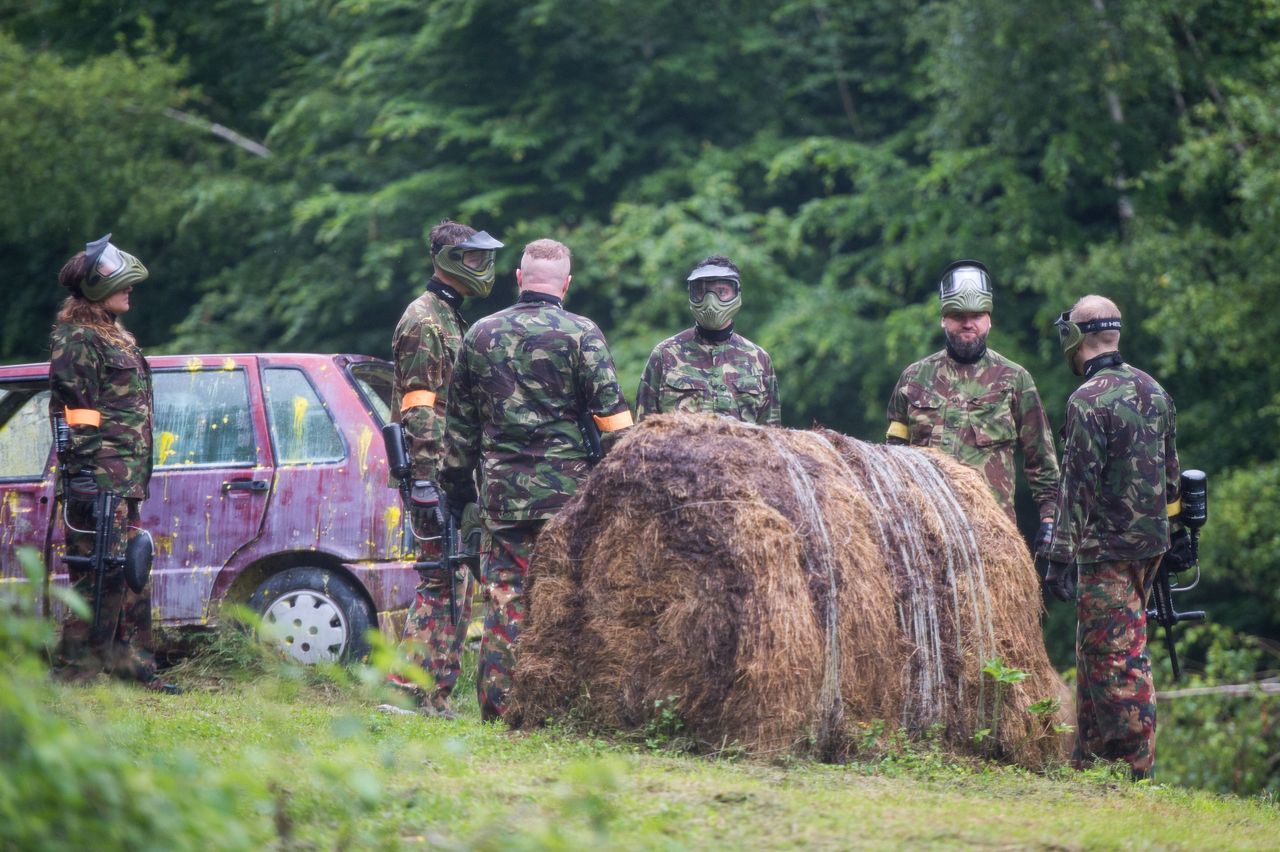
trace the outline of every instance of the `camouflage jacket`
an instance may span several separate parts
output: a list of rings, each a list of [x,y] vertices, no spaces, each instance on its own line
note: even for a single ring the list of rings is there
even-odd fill
[[[393,417],[397,413],[403,426],[414,479],[436,479],[442,458],[446,411],[454,363],[467,325],[447,296],[436,291],[444,285],[434,285],[407,307],[394,332],[392,346],[395,375],[393,394]]]
[[[1165,552],[1169,546],[1168,506],[1178,501],[1179,467],[1175,444],[1175,409],[1172,399],[1152,377],[1108,354],[1092,361],[1086,371],[1087,379],[1068,399],[1065,423],[1062,483],[1058,493],[1054,534],[1047,556],[1054,561],[1086,563],[1145,559]]]
[[[889,441],[938,448],[982,473],[1000,504],[1012,516],[1014,512],[1015,469],[1014,454],[1016,448],[1023,452],[1024,468],[1040,517],[1052,517],[1058,481],[1058,467],[1050,424],[1030,374],[1020,366],[990,349],[974,364],[956,362],[944,349],[905,368],[891,395],[887,410]]]
[[[583,409],[595,415],[606,442],[613,439],[609,433],[630,424],[631,418],[604,337],[593,321],[566,311],[558,299],[526,291],[515,305],[478,321],[465,336],[456,362],[448,407],[442,479],[452,496],[464,489],[478,465],[480,509],[490,521],[524,521],[550,518],[567,502],[589,470],[578,418]]]
[[[99,487],[127,498],[146,498],[152,470],[152,426],[153,398],[151,372],[139,348],[112,342],[98,329],[72,324],[57,324],[51,335],[50,380],[51,389],[50,412],[65,414],[71,427],[68,467],[72,475],[85,465],[94,468]]]
[[[695,326],[657,344],[648,360],[637,394],[638,419],[643,419],[648,414],[679,411],[717,414],[744,421],[772,425],[781,425],[780,404],[776,379],[769,353],[735,332],[724,342],[712,342],[703,337]]]

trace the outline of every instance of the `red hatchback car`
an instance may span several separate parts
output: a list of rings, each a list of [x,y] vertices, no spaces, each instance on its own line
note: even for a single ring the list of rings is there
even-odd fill
[[[151,587],[157,627],[213,624],[221,601],[244,602],[259,611],[291,655],[303,662],[359,658],[367,649],[365,631],[377,625],[392,636],[412,598],[418,579],[407,550],[399,493],[390,486],[380,429],[390,418],[392,367],[386,361],[355,355],[261,354],[150,357],[155,390],[154,471],[141,519],[156,544]],[[54,582],[66,584],[62,525],[53,517],[55,472],[48,412],[48,364],[0,366],[0,575],[6,583],[25,577],[16,557],[17,548],[34,547],[53,570]]]

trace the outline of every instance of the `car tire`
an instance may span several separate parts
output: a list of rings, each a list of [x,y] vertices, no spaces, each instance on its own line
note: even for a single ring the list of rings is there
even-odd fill
[[[366,634],[375,623],[372,608],[349,579],[329,569],[310,567],[293,567],[272,575],[262,582],[249,598],[249,606],[263,617],[260,632],[269,641],[278,643],[289,657],[303,664],[357,661],[367,656],[369,649]]]

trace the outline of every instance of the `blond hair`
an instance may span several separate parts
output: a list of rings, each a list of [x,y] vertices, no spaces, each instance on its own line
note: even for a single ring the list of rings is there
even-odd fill
[[[524,249],[523,257],[536,260],[550,260],[554,261],[571,259],[571,253],[568,247],[559,241],[547,238],[543,238],[528,243]]]

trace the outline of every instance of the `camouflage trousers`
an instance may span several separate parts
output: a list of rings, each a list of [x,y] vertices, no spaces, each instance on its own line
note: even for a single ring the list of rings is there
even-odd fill
[[[450,587],[445,570],[423,572],[405,624],[402,646],[408,659],[420,666],[432,677],[434,684],[433,694],[427,699],[434,709],[444,709],[460,673],[460,656],[471,617],[471,603],[474,590],[471,574],[464,566],[455,571],[456,620],[450,618]],[[421,545],[420,560],[431,561],[440,559],[440,548],[437,542],[426,542]],[[410,686],[393,676],[392,680],[403,686]]]
[[[86,601],[92,613],[97,608],[99,612],[99,627],[95,632],[91,622],[69,613],[64,622],[56,654],[58,666],[55,673],[59,679],[72,681],[83,679],[104,671],[123,679],[149,683],[156,678],[156,666],[153,655],[151,592],[150,584],[139,594],[126,586],[123,570],[118,568],[105,574],[102,580],[100,601],[95,602],[93,571],[82,566],[68,566],[71,587]],[[70,526],[87,532],[66,531],[66,550],[69,555],[92,555],[94,545],[92,508],[73,503],[66,511]],[[123,556],[128,541],[137,535],[141,501],[137,499],[119,500],[114,517],[114,556]]]
[[[1154,766],[1156,717],[1155,694],[1147,649],[1145,601],[1161,557],[1142,560],[1080,564],[1079,569],[1077,648],[1077,737],[1072,762],[1079,769],[1096,760],[1124,760],[1136,776],[1149,776]]]
[[[513,524],[489,524],[490,543],[483,560],[483,574],[486,591],[486,607],[478,670],[477,689],[482,719],[489,720],[502,717],[507,708],[507,694],[510,689],[515,665],[515,648],[526,612],[525,588],[529,565],[535,541],[545,521],[532,521]]]

